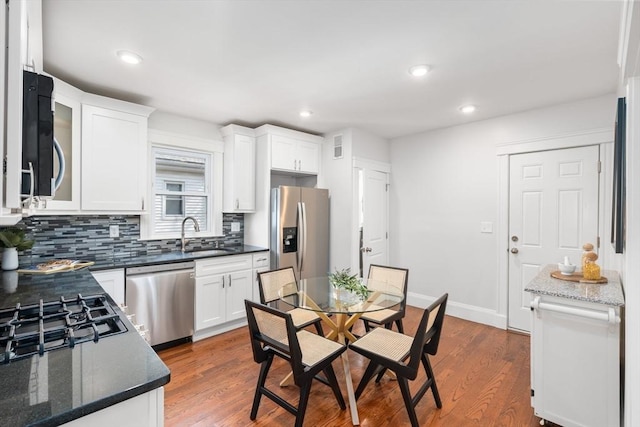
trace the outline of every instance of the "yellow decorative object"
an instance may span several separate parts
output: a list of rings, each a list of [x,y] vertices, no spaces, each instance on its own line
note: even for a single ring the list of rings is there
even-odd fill
[[[583,278],[587,280],[596,280],[600,279],[600,266],[594,262],[587,262],[583,270]]]
[[[593,245],[589,244],[585,244],[583,248],[585,252],[582,257],[583,267],[583,278],[586,280],[596,280],[600,279],[600,266],[594,262],[598,259],[598,255],[592,251]]]
[[[587,255],[593,253],[594,246],[590,243],[585,243],[583,246],[583,251],[584,251],[582,255],[581,264],[582,269],[584,272],[586,262],[587,260]],[[596,258],[597,260],[597,255]]]

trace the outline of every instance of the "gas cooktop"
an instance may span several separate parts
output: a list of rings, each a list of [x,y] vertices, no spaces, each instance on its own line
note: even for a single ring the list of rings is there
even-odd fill
[[[57,301],[45,302],[41,299],[39,303],[23,306],[18,303],[15,307],[0,310],[0,362],[5,363],[37,354],[42,355],[47,351],[68,347],[72,348],[77,344],[90,341],[98,342],[102,338],[125,332],[127,328],[108,301],[105,295],[97,295],[84,297],[79,294],[75,299],[66,299],[62,297]]]

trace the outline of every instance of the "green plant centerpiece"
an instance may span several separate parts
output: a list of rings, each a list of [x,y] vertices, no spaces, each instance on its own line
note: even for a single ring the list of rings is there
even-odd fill
[[[25,230],[15,227],[11,228],[7,228],[0,230],[0,246],[4,248],[16,248],[16,250],[21,251],[33,248],[34,241],[26,239],[26,234]]]
[[[22,251],[33,247],[34,241],[26,238],[25,230],[15,227],[0,230],[0,246],[4,248],[2,252],[1,265],[2,270],[8,271],[17,269],[19,265],[18,258],[18,251]]]
[[[365,284],[361,282],[357,275],[350,275],[350,268],[340,270],[336,269],[334,273],[329,274],[329,278],[330,282],[335,289],[341,289],[352,293],[358,296],[360,300],[364,300],[368,297],[369,291]]]

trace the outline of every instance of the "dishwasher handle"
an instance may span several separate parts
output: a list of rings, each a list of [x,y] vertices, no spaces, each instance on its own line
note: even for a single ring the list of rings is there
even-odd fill
[[[621,323],[621,318],[615,314],[615,310],[613,308],[609,307],[607,311],[592,310],[572,307],[564,305],[544,302],[540,302],[541,296],[536,296],[531,304],[531,308],[535,310],[538,317],[540,317],[540,310],[545,310],[587,318],[597,320],[605,321],[612,324]]]
[[[157,264],[137,267],[126,268],[126,276],[138,275],[145,274],[165,272],[183,270],[193,270],[195,267],[195,262],[191,261],[186,262],[170,263],[161,264]]]

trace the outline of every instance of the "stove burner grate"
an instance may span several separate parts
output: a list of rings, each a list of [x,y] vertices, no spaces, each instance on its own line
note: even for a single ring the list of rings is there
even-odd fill
[[[79,294],[76,298],[67,300],[62,296],[59,301],[45,302],[41,299],[39,303],[25,306],[18,304],[13,308],[0,310],[0,363],[7,363],[11,361],[37,354],[43,355],[45,351],[68,347],[72,348],[77,344],[90,341],[98,342],[100,338],[128,331],[118,315],[108,302],[105,295],[97,295],[85,297]]]

